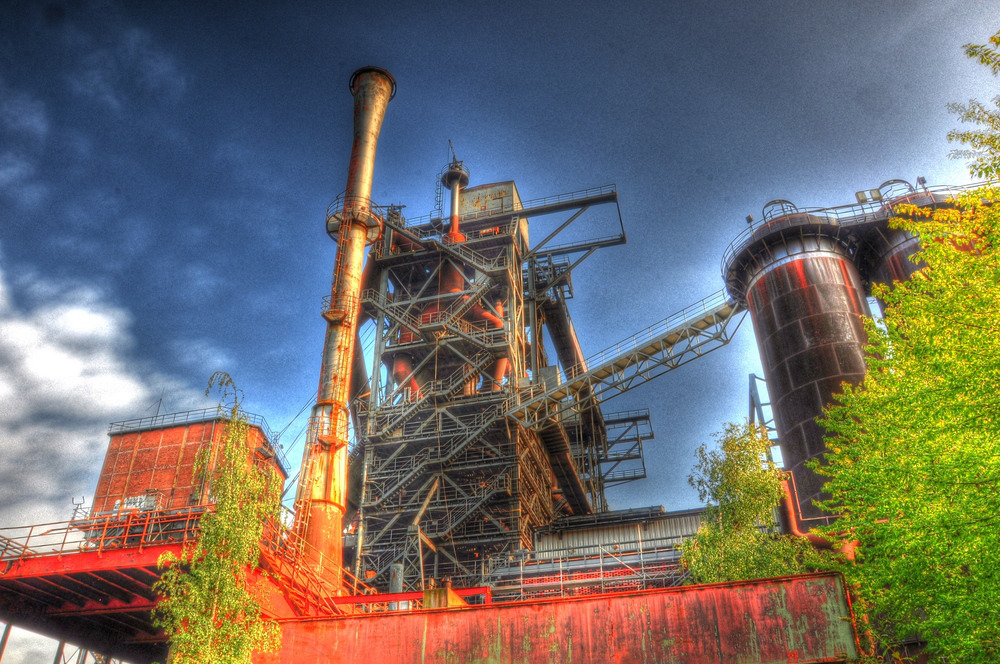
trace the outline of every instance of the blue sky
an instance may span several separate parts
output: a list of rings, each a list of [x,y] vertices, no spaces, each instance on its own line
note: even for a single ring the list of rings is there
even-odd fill
[[[400,85],[387,113],[375,172],[374,201],[405,204],[410,217],[431,211],[436,175],[448,158],[448,139],[472,172],[472,184],[514,179],[524,200],[615,182],[629,243],[602,250],[577,269],[571,310],[585,353],[595,352],[718,290],[721,253],[753,214],[774,197],[813,207],[851,203],[854,192],[897,177],[937,184],[968,182],[963,164],[947,159],[946,131],[956,125],[946,103],[997,94],[997,83],[961,54],[962,43],[984,40],[998,28],[999,2],[627,2],[411,4],[398,2],[189,3],[82,0],[49,3],[6,2],[0,36],[0,482],[0,526],[67,518],[72,497],[91,496],[103,457],[107,422],[155,413],[206,405],[201,393],[213,370],[228,370],[247,394],[246,406],[283,430],[294,466],[301,456],[301,420],[292,420],[316,389],[324,325],[319,304],[329,287],[334,245],[324,233],[323,211],[345,185],[351,126],[350,72],[365,64],[385,67]],[[611,492],[612,507],[692,507],[698,499],[686,483],[694,448],[729,421],[745,417],[747,373],[760,370],[749,320],[730,346],[609,403],[606,410],[650,407],[656,438],[646,449],[650,479]],[[600,235],[608,216],[596,215],[579,237]]]

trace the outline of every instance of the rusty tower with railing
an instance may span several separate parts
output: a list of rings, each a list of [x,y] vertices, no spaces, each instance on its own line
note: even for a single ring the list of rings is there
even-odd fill
[[[554,389],[586,366],[565,302],[572,297],[572,269],[599,248],[625,242],[615,188],[605,187],[522,204],[513,181],[466,188],[468,173],[456,159],[443,172],[442,185],[451,190],[451,215],[405,220],[397,207],[385,210],[385,232],[369,253],[361,316],[373,320],[376,332],[370,356],[370,386],[353,403],[359,442],[351,457],[355,532],[347,541],[356,572],[377,586],[399,590],[420,588],[430,578],[451,577],[458,584],[479,584],[495,562],[532,547],[532,532],[560,516],[606,510],[605,487],[645,476],[641,447],[632,435],[615,436],[615,431],[637,431],[618,421],[648,420],[648,413],[638,412],[615,418],[610,440],[607,422],[592,394],[585,390],[575,396],[572,412],[528,424],[511,413],[527,394]],[[558,245],[550,241],[592,206],[611,211],[612,236]],[[529,218],[561,214],[570,216],[548,228],[548,237],[532,247],[529,240]]]

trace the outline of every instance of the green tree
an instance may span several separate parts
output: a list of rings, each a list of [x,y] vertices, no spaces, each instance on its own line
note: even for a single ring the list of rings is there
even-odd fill
[[[973,98],[966,104],[956,103],[950,104],[949,109],[957,115],[962,122],[978,125],[975,129],[962,131],[956,130],[949,132],[948,139],[966,144],[969,148],[953,151],[952,156],[972,159],[969,165],[970,171],[974,176],[984,178],[994,178],[1000,175],[1000,95],[991,98],[992,108]],[[964,48],[967,55],[989,68],[995,76],[1000,74],[1000,30],[989,39],[989,44],[967,44]]]
[[[221,448],[203,450],[197,463],[200,472],[209,473],[214,508],[201,517],[199,538],[184,549],[179,557],[166,553],[158,561],[165,570],[154,588],[163,596],[155,612],[155,623],[166,632],[170,643],[169,661],[178,664],[250,664],[253,651],[266,652],[276,650],[280,643],[279,625],[261,614],[262,586],[251,581],[250,572],[258,570],[260,545],[266,520],[278,518],[281,484],[277,477],[253,463],[253,451],[247,441],[249,425],[240,405],[242,395],[227,373],[216,372],[210,380],[206,395],[217,385],[224,401],[229,400],[229,415]]]
[[[703,445],[696,450],[697,464],[688,482],[698,491],[700,500],[707,504],[698,533],[682,545],[682,564],[695,584],[789,575],[821,567],[821,554],[811,547],[805,538],[777,534],[774,524],[774,511],[782,496],[782,474],[769,459],[770,442],[762,430],[748,423],[740,425],[729,423],[721,434],[716,434],[717,450]]]
[[[860,544],[856,563],[843,571],[856,586],[876,638],[885,644],[919,636],[936,662],[994,662],[1000,660],[1000,374],[1000,208],[988,204],[1000,195],[997,186],[988,186],[958,198],[953,207],[932,212],[900,205],[891,225],[919,234],[926,267],[907,282],[873,289],[886,303],[883,326],[869,325],[868,371],[861,386],[847,386],[821,422],[828,429],[826,463],[813,468],[827,477],[826,490],[832,498],[823,507],[841,516],[830,532],[849,532]],[[972,146],[972,174],[997,176],[1000,153],[997,139],[1000,115],[975,101],[956,109],[963,119],[979,123],[983,129],[950,136]],[[997,50],[982,45],[965,47],[968,54],[1000,72]],[[1000,32],[989,41],[1000,46]]]

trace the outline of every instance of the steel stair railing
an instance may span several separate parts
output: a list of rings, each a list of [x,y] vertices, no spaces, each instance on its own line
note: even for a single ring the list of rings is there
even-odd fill
[[[429,447],[410,458],[422,458],[412,469],[387,489],[376,499],[368,503],[364,507],[376,507],[417,478],[424,469],[431,466],[444,465],[459,454],[484,433],[503,415],[504,407],[485,410],[473,422],[473,428],[470,432],[456,436],[450,441],[449,450],[441,456],[432,455]],[[371,480],[371,472],[368,479]]]
[[[434,530],[427,528],[423,529],[424,534],[431,538],[441,538],[448,535],[469,518],[483,505],[498,493],[511,492],[511,481],[509,476],[505,473],[495,477],[484,487],[474,493],[470,498],[472,502],[468,502],[464,505],[465,509],[460,510],[452,509],[447,519],[434,521],[431,525]]]

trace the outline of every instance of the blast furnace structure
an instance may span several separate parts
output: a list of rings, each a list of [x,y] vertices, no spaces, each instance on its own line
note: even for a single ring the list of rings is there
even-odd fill
[[[679,589],[678,546],[698,528],[698,510],[664,515],[662,509],[609,510],[606,488],[645,477],[643,446],[653,435],[648,411],[604,412],[607,400],[727,344],[748,310],[753,319],[780,445],[796,491],[787,513],[790,529],[826,519],[812,504],[822,485],[804,464],[824,450],[816,418],[845,382],[857,383],[864,374],[864,317],[869,314],[870,285],[909,278],[918,239],[887,227],[895,205],[942,206],[958,190],[893,181],[858,195],[858,205],[808,210],[777,200],[731,244],[722,262],[725,288],[594,355],[585,356],[569,313],[574,270],[598,249],[624,244],[626,237],[614,185],[522,202],[514,181],[476,184],[455,154],[438,176],[438,214],[406,220],[400,206],[378,206],[370,200],[378,135],[396,83],[385,70],[368,66],[353,74],[354,134],[346,191],[326,210],[326,230],[338,245],[330,295],[322,307],[327,326],[316,402],[311,414],[292,524],[268,523],[259,558],[270,588],[264,613],[282,621],[283,651],[257,661],[345,661],[365,656],[374,642],[400,661],[493,657],[500,661],[639,659],[709,661],[849,661],[858,652],[851,611],[841,577],[824,575]],[[93,512],[63,523],[2,530],[0,539],[0,618],[121,657],[147,662],[166,657],[165,637],[151,622],[160,554],[178,552],[198,535],[200,517],[210,506],[210,472],[196,473],[189,459],[218,445],[222,414],[203,411],[115,425]],[[286,474],[264,423],[255,419],[247,456],[276,476]],[[561,235],[585,214],[605,215],[601,237],[563,240]],[[375,330],[372,346],[362,350],[359,331],[368,324]],[[606,635],[594,622],[623,627]]]
[[[450,197],[449,215],[406,220],[395,206],[383,210],[384,231],[370,249],[361,298],[362,319],[373,320],[376,332],[371,366],[355,371],[355,385],[366,385],[354,402],[358,440],[351,462],[355,536],[349,539],[355,572],[378,587],[417,590],[431,577],[468,585],[481,582],[492,566],[521,550],[531,550],[533,532],[559,517],[606,511],[605,487],[644,477],[642,442],[652,437],[646,410],[605,416],[593,394],[583,390],[568,413],[534,428],[507,414],[528,394],[553,389],[586,366],[568,310],[574,268],[597,249],[626,242],[613,186],[522,204],[514,181],[468,187],[470,176],[463,163],[455,159],[444,169],[439,185]],[[556,245],[552,239],[590,208],[606,211],[611,234],[595,240]],[[529,219],[558,214],[569,216],[540,243],[529,244]]]
[[[653,436],[647,410],[604,414],[600,399],[628,389],[727,342],[736,309],[728,299],[716,295],[588,360],[583,354],[568,309],[574,269],[599,249],[626,242],[614,185],[522,202],[513,181],[472,186],[466,165],[454,157],[439,176],[438,202],[448,195],[449,213],[405,220],[400,206],[378,206],[369,199],[379,129],[396,84],[386,71],[371,67],[356,71],[350,83],[355,102],[354,138],[346,192],[327,209],[327,230],[338,246],[332,291],[323,310],[328,324],[317,404],[311,417],[296,504],[296,532],[304,539],[318,573],[336,584],[340,570],[342,525],[350,529],[343,565],[379,589],[398,591],[423,589],[430,577],[464,585],[478,585],[533,546],[533,535],[559,518],[607,512],[606,487],[646,477],[642,444]],[[591,209],[605,213],[607,232],[598,238],[559,242],[560,234]],[[374,323],[375,341],[369,366],[358,349],[360,325]],[[349,412],[357,439],[347,472]],[[544,228],[545,238],[532,244],[528,232],[532,221]]]

